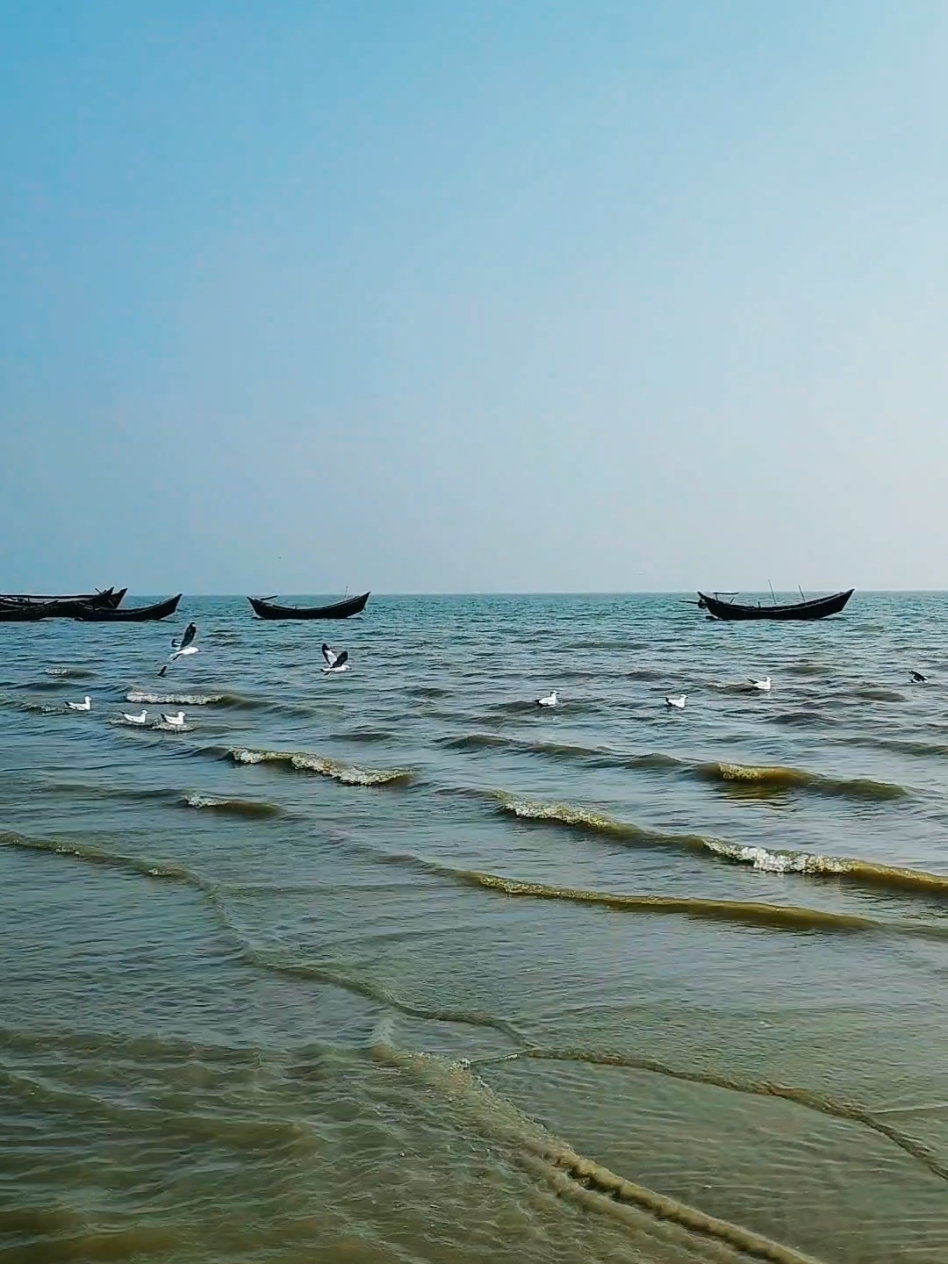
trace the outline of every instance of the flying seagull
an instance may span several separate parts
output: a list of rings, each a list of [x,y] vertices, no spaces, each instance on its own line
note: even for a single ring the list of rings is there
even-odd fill
[[[190,622],[179,642],[176,638],[172,640],[172,653],[169,658],[169,662],[163,665],[158,674],[163,677],[166,673],[169,664],[179,657],[192,655],[200,651],[192,644],[197,634],[197,628],[195,622]]]
[[[549,695],[537,699],[537,705],[545,707],[556,707],[558,703],[557,693],[554,689]]]
[[[66,705],[70,709],[76,711],[91,711],[91,698],[87,695],[82,702],[77,702],[67,701]]]
[[[174,728],[184,728],[185,720],[184,712],[180,710],[174,715],[162,713],[162,720],[168,725]]]
[[[771,678],[768,676],[761,680],[751,680],[750,683],[755,690],[762,692],[770,692],[772,685]]]
[[[337,673],[341,673],[348,670],[348,652],[343,650],[340,654],[332,650],[327,644],[323,643],[322,648],[322,652],[326,665],[321,669],[324,674]]]
[[[913,669],[910,673],[911,680],[915,683],[927,683],[927,677],[921,673]]]
[[[143,709],[140,714],[127,713],[123,713],[123,717],[126,722],[136,725],[142,725],[146,723],[147,715],[147,709]]]
[[[686,705],[686,695],[682,694],[677,696],[670,696],[666,697],[665,702],[668,707],[683,710]]]

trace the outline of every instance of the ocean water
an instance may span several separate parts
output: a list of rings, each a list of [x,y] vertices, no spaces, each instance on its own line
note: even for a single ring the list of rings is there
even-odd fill
[[[110,626],[53,622],[0,628],[0,1261],[321,1261],[357,1264],[571,1261],[695,1264],[748,1260],[944,1264],[948,1250],[948,596],[856,594],[843,616],[819,624],[717,624],[677,596],[374,598],[362,617],[341,624],[257,622],[243,598],[184,599],[173,624]],[[195,619],[200,652],[157,675],[173,633]],[[322,638],[350,651],[351,672],[320,674]],[[545,711],[533,700],[555,687],[562,705]],[[159,715],[181,709],[186,728],[171,731]],[[747,690],[748,679],[770,674],[772,693]],[[688,694],[684,712],[665,708],[668,692]],[[150,723],[135,728],[121,717],[145,707]],[[64,706],[89,693],[89,714]]]

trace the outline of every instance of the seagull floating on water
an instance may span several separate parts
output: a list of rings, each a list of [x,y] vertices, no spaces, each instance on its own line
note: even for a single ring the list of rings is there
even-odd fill
[[[750,683],[753,688],[761,692],[770,692],[772,685],[771,678],[768,676],[761,680],[751,680]]]
[[[326,664],[321,670],[324,674],[337,673],[341,673],[348,670],[348,652],[343,650],[340,654],[332,650],[328,645],[324,643],[321,648]]]
[[[677,709],[684,709],[686,705],[686,695],[682,694],[677,696],[669,696],[665,698],[666,706]]]
[[[545,707],[556,707],[558,703],[557,691],[553,690],[549,695],[537,699],[537,705]]]
[[[70,709],[76,711],[91,711],[91,698],[87,695],[82,702],[77,702],[67,701],[66,705]]]
[[[173,639],[171,644],[173,652],[169,657],[169,662],[162,666],[159,672],[159,676],[165,676],[169,664],[179,657],[192,655],[200,651],[192,644],[197,634],[197,628],[195,622],[190,622],[180,640]]]
[[[184,727],[185,721],[184,711],[180,711],[174,715],[162,713],[162,720],[168,725],[175,728],[180,728]]]
[[[141,725],[145,724],[147,717],[147,709],[143,709],[140,714],[123,713],[124,720],[130,724]]]
[[[927,683],[927,677],[921,673],[913,669],[910,673],[911,680],[915,683]]]

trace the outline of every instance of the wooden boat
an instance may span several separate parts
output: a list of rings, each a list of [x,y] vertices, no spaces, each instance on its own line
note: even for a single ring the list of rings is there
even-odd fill
[[[269,600],[248,598],[258,618],[271,620],[344,619],[363,611],[371,593],[367,592],[359,596],[345,599],[329,605],[318,607],[295,607],[276,604]]]
[[[129,622],[158,621],[174,614],[181,599],[182,593],[163,601],[149,606],[127,607],[116,609],[77,605],[70,617],[80,621],[112,623]]]
[[[732,621],[757,620],[818,620],[841,612],[853,594],[854,588],[824,597],[788,604],[767,604],[759,602],[755,605],[744,605],[699,592],[698,607],[708,610],[711,618]]]
[[[13,604],[7,605],[0,602],[0,622],[35,622],[46,617],[46,607],[35,604]]]
[[[61,595],[6,594],[0,594],[0,607],[19,606],[25,605],[53,608],[58,605],[80,603],[97,607],[114,609],[118,607],[126,594],[127,588],[115,590],[111,587],[91,594]]]

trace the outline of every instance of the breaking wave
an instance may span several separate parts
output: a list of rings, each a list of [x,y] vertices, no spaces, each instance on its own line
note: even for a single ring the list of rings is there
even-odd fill
[[[762,871],[812,877],[843,879],[855,885],[948,898],[948,876],[915,869],[886,865],[851,857],[828,856],[800,851],[739,844],[698,834],[674,834],[646,829],[591,810],[564,804],[532,802],[500,792],[491,796],[503,811],[527,821],[574,829],[631,846],[667,848],[715,857],[732,863],[743,864]]]
[[[241,700],[234,695],[217,694],[159,693],[135,689],[131,689],[126,694],[126,700],[131,703],[160,705],[165,704],[174,704],[195,706],[214,705],[232,706],[241,704]]]
[[[751,794],[775,794],[798,790],[865,801],[881,801],[897,799],[908,795],[909,791],[901,785],[864,778],[853,779],[833,777],[796,768],[780,766],[751,766],[725,762],[715,762],[695,766],[694,772],[700,779]]]
[[[226,757],[236,764],[254,765],[263,763],[276,765],[293,771],[318,773],[347,785],[373,786],[384,785],[407,785],[413,780],[414,774],[410,769],[368,769],[346,764],[308,752],[286,752],[237,748],[226,751]]]
[[[234,798],[223,798],[195,793],[191,793],[184,796],[180,801],[183,806],[215,813],[252,819],[272,818],[282,814],[282,809],[276,805],[265,801]]]

